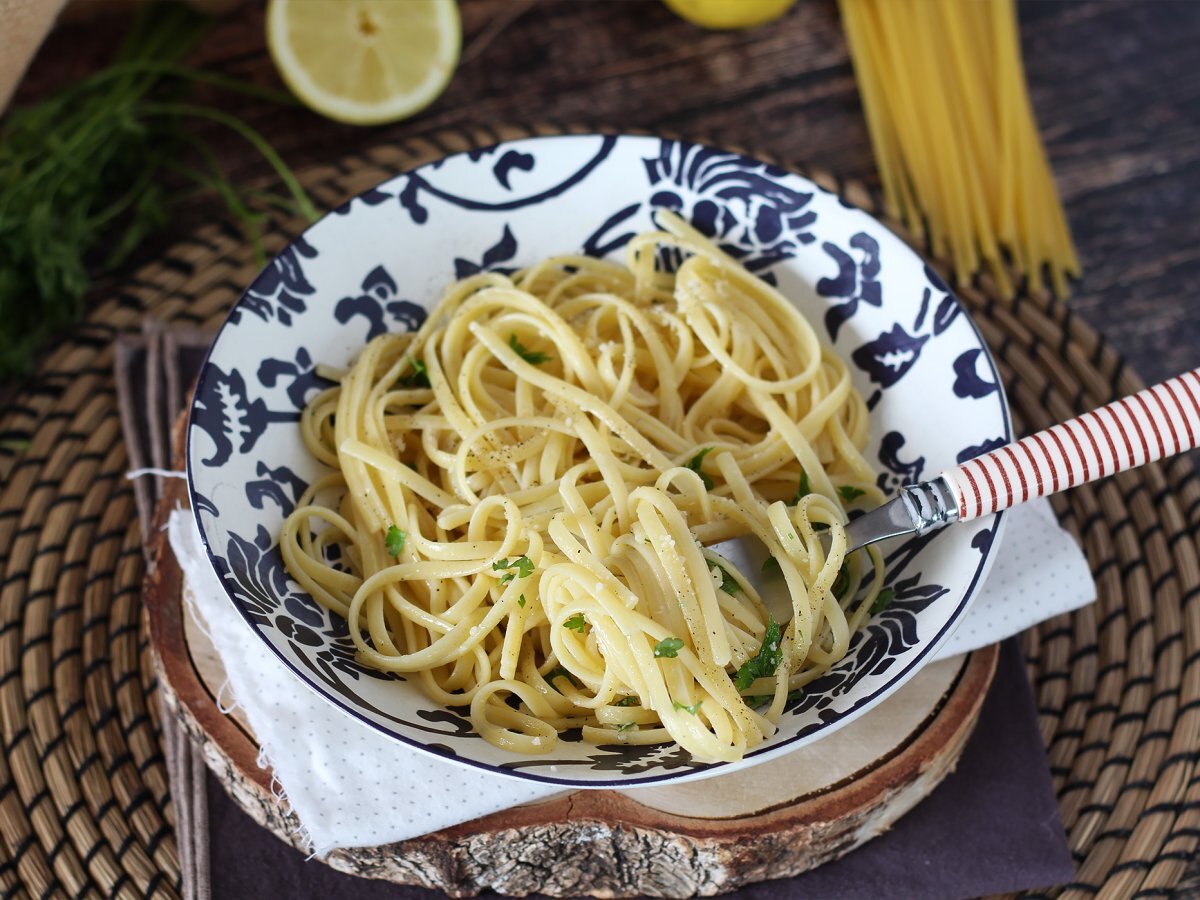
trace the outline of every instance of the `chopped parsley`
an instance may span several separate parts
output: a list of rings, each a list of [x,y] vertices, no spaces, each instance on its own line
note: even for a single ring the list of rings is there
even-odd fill
[[[402,386],[410,388],[427,388],[431,387],[425,363],[421,360],[408,357],[408,361],[413,371],[412,374],[403,376],[398,380]]]
[[[877,614],[885,610],[892,602],[897,594],[893,588],[887,587],[880,591],[872,605],[870,611],[872,615]]]
[[[811,493],[810,482],[806,470],[802,469],[799,484],[798,490],[793,500],[793,504],[798,503],[804,497]]]
[[[637,723],[633,722],[627,722],[623,723],[619,723],[616,727],[618,732],[624,732],[637,727]]]
[[[641,705],[638,696],[631,695],[623,698],[611,705],[618,707],[628,707]]]
[[[705,456],[712,452],[713,447],[708,447],[701,450],[686,464],[686,468],[690,469],[698,474],[707,490],[711,490],[714,486],[713,480],[702,469],[702,463]]]
[[[564,627],[579,633],[583,633],[586,623],[586,619],[582,613],[576,613],[562,623]]]
[[[519,607],[525,608],[526,603],[526,598],[522,593],[519,597],[518,602]]]
[[[756,708],[768,703],[773,699],[773,695],[752,695],[741,698],[751,708]]]
[[[734,595],[740,591],[738,583],[724,567],[714,562],[713,567],[710,571],[716,571],[720,573],[721,577],[721,582],[720,589],[724,592],[730,595]]]
[[[865,495],[865,491],[851,485],[844,485],[838,488],[838,492],[841,497],[849,503],[860,497]]]
[[[832,586],[832,591],[834,595],[840,598],[849,587],[850,574],[849,573],[848,561],[844,561]]]
[[[553,686],[556,678],[563,677],[567,678],[571,685],[577,688],[582,686],[575,677],[564,667],[559,665],[544,676],[546,681]]]
[[[397,559],[404,548],[407,536],[406,532],[393,524],[389,526],[386,534],[385,543],[388,554]]]
[[[761,572],[765,574],[781,574],[781,568],[778,560],[773,555],[767,557],[764,561],[761,568]]]
[[[654,649],[654,656],[657,658],[677,658],[679,650],[684,646],[684,642],[681,638],[675,637],[668,637],[657,643]]]
[[[540,352],[532,351],[525,347],[518,339],[515,333],[510,333],[509,342],[509,346],[523,359],[532,365],[541,365],[551,360],[551,356]]]
[[[736,688],[740,691],[746,690],[759,678],[773,675],[782,661],[781,630],[773,618],[769,616],[768,623],[760,649],[757,655],[747,660],[739,669],[734,679]]]
[[[502,585],[507,584],[516,578],[528,578],[533,572],[535,567],[531,560],[525,555],[510,562],[506,557],[493,563],[492,567],[494,571],[503,571],[516,568],[516,573],[508,572],[501,577],[500,581]]]
[[[675,710],[679,710],[686,711],[693,715],[696,715],[702,704],[702,700],[698,700],[694,705],[689,706],[676,701],[673,702],[673,706]]]

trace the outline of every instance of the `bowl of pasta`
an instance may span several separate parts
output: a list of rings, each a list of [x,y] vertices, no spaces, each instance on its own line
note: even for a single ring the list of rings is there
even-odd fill
[[[998,373],[974,325],[940,277],[884,225],[799,174],[717,147],[645,136],[566,135],[521,139],[458,155],[403,173],[347,202],[300,235],[253,281],[222,326],[198,380],[188,429],[187,464],[192,507],[205,547],[232,606],[297,679],[362,723],[420,751],[511,776],[579,787],[619,787],[703,777],[770,758],[815,741],[872,708],[915,673],[959,622],[987,573],[1003,528],[1000,515],[847,555],[844,524],[908,484],[1013,437]]]

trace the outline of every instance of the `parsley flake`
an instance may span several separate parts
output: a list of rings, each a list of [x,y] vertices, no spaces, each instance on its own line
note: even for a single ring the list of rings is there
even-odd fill
[[[668,637],[657,643],[654,649],[654,656],[657,658],[677,658],[679,650],[684,646],[684,642],[681,638],[675,637]]]
[[[781,574],[781,568],[778,559],[773,556],[768,556],[764,561],[761,568],[761,572],[765,574]]]
[[[713,480],[702,469],[702,463],[705,456],[712,452],[713,447],[708,447],[699,451],[686,465],[687,468],[697,473],[700,477],[706,490],[711,490],[714,486]]]
[[[619,723],[616,727],[618,732],[624,732],[637,727],[637,723],[631,722],[627,722],[623,723]]]
[[[693,715],[696,715],[702,704],[702,700],[698,700],[694,705],[689,706],[676,701],[673,702],[674,709],[679,710],[686,711]]]
[[[735,677],[735,687],[740,691],[746,690],[759,678],[773,675],[782,661],[781,630],[773,618],[769,616],[768,623],[760,649],[757,655],[747,660],[739,669]]]
[[[573,676],[571,672],[564,667],[560,665],[544,675],[544,678],[552,687],[556,678],[563,677],[567,678],[571,685],[577,688],[581,687],[580,682]],[[555,687],[556,691],[559,688]]]
[[[738,583],[728,571],[723,566],[714,563],[712,571],[720,572],[721,580],[720,589],[724,592],[730,595],[734,595],[740,591]]]
[[[891,602],[895,599],[896,593],[893,588],[887,587],[880,591],[872,605],[870,611],[872,615],[880,613],[890,606]]]
[[[848,502],[852,502],[858,498],[865,495],[866,491],[850,485],[844,485],[838,488],[838,492],[841,497]]]
[[[527,578],[533,573],[535,566],[526,555],[509,562],[508,558],[501,559],[493,563],[492,569],[499,572],[515,568],[517,573],[507,572],[500,579],[501,585],[505,585],[517,578]]]
[[[582,613],[576,613],[562,623],[564,627],[582,634],[586,624],[586,619]]]
[[[407,357],[409,364],[413,371],[412,374],[403,376],[398,380],[402,386],[410,388],[427,388],[431,387],[425,363],[421,360]]]
[[[407,536],[405,531],[393,524],[389,526],[386,534],[385,543],[388,554],[394,558],[398,558],[404,548]]]
[[[509,342],[509,346],[523,359],[532,365],[541,365],[551,360],[551,356],[540,352],[532,351],[525,347],[518,339],[515,333],[510,333]]]
[[[526,600],[525,595],[521,594],[518,600],[518,606],[524,608],[526,605]]]
[[[850,575],[849,570],[848,561],[843,561],[837,577],[833,583],[831,590],[835,596],[841,598],[849,586]]]
[[[773,695],[750,695],[742,698],[748,707],[753,709],[769,703],[773,699]]]
[[[798,503],[804,497],[811,493],[809,478],[806,471],[802,469],[799,484],[798,490],[793,500],[793,504]]]
[[[641,705],[638,696],[631,695],[623,698],[611,705],[618,707],[628,707]]]

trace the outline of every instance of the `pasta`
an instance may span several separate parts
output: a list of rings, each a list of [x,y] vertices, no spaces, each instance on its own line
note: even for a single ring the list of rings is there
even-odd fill
[[[508,276],[486,272],[452,284],[417,333],[380,335],[305,408],[300,428],[309,451],[332,470],[312,484],[283,526],[280,545],[290,575],[321,604],[347,620],[362,663],[415,680],[435,703],[469,708],[472,725],[485,740],[520,754],[550,753],[563,730],[580,728],[584,740],[599,744],[676,742],[701,761],[733,761],[771,735],[789,697],[844,657],[852,635],[882,597],[882,563],[874,549],[846,558],[845,504],[883,501],[863,454],[869,414],[845,367],[788,301],[671,213],[660,214],[667,231],[637,235],[628,246],[627,265],[580,256],[559,256]],[[713,547],[737,536],[762,543],[791,602],[778,624],[751,578]]]
[[[919,238],[927,235],[934,255],[950,261],[960,285],[984,264],[1005,296],[1014,294],[1005,259],[1035,292],[1044,286],[1043,269],[1060,298],[1068,294],[1067,277],[1079,277],[1080,266],[1033,114],[1024,77],[1013,0],[840,0],[840,8],[889,213]]]

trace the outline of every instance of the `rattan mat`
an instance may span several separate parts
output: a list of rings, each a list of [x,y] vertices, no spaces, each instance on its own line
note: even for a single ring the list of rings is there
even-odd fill
[[[201,229],[96,303],[87,320],[47,356],[39,374],[0,415],[0,810],[0,891],[6,896],[176,896],[179,870],[165,764],[160,747],[156,688],[139,601],[144,565],[113,380],[113,337],[140,328],[144,316],[214,327],[256,272],[246,241],[233,226],[218,223]],[[1056,790],[1079,872],[1063,896],[1168,896],[1193,857],[1200,837],[1200,549],[1195,536],[1200,522],[1200,482],[1186,458],[1134,471],[1056,499],[1064,525],[1081,537],[1098,584],[1099,602],[1092,608],[1051,620],[1027,635],[1026,646]],[[1063,304],[1042,296],[999,301],[985,279],[959,292],[1000,363],[1014,412],[1026,429],[1041,428],[1143,387],[1114,351]],[[320,205],[331,207],[400,170],[448,153],[534,132],[527,127],[473,133],[442,133],[372,150],[305,172],[302,179]],[[808,176],[871,211],[879,199],[861,186],[809,171]],[[277,221],[266,247],[273,252],[302,226]]]

